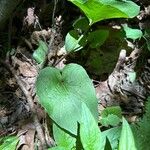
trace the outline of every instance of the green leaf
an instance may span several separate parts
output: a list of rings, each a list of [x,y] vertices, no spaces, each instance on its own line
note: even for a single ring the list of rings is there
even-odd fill
[[[115,8],[119,10],[128,16],[127,18],[132,18],[138,15],[140,11],[140,6],[139,6],[135,3],[130,0],[122,0],[118,1],[114,0],[98,0],[100,1],[105,5],[107,5]],[[116,12],[113,12],[111,13],[115,13]],[[114,14],[116,15],[118,14]]]
[[[108,116],[101,119],[100,122],[103,126],[110,126],[108,125],[114,126],[118,125],[121,121],[121,120],[118,116],[111,114],[108,115]]]
[[[79,42],[80,42],[80,41],[83,37],[83,35],[79,36],[77,31],[73,30],[71,31],[66,35],[65,42],[65,48],[68,53],[73,51],[77,51],[81,49],[82,48],[83,48],[82,44],[81,46]]]
[[[90,24],[92,24],[99,21],[112,18],[132,18],[138,15],[139,11],[140,11],[140,7],[133,2],[131,1],[125,1],[107,0],[85,0],[87,1],[79,0],[68,0],[70,1],[80,8],[85,14],[88,18],[90,22]]]
[[[90,42],[90,47],[92,48],[96,48],[102,45],[103,45],[104,41],[105,42],[109,35],[109,31],[108,30],[104,30],[100,29],[101,30],[97,30],[90,33],[88,37],[88,41]]]
[[[90,26],[89,27],[89,22],[87,18],[83,17],[78,19],[74,22],[73,26],[75,30],[76,29],[80,29],[82,31],[87,31],[88,30]]]
[[[112,107],[108,107],[104,109],[101,113],[101,117],[103,118],[109,116],[107,115],[113,114],[119,117],[120,119],[122,116],[122,112],[120,107],[118,106],[110,106]]]
[[[76,140],[75,137],[73,137],[63,130],[54,124],[53,123],[53,128],[54,138],[56,142],[56,144],[60,146],[60,147],[64,147],[65,149],[69,149],[69,150],[73,148],[74,146],[75,148],[75,144]]]
[[[141,38],[143,35],[142,31],[138,29],[133,29],[127,26],[127,24],[126,24],[122,26],[124,27],[123,28],[126,34],[126,37],[134,40]]]
[[[65,66],[63,70],[60,70],[56,68],[48,67],[42,70],[39,75],[37,79],[36,86],[36,91],[39,98],[39,101],[46,110],[51,118],[61,127],[69,131],[74,134],[77,134],[77,122],[80,122],[81,116],[82,106],[82,102],[86,103],[86,104],[92,113],[95,118],[96,121],[98,117],[98,115],[97,106],[98,102],[92,82],[88,76],[86,72],[82,66],[75,64],[70,64]]]
[[[0,150],[16,150],[16,146],[19,140],[18,139],[16,136],[7,136],[9,137],[0,138],[0,142],[1,146],[0,144]]]
[[[110,106],[112,107],[108,107],[104,109],[101,113],[101,117],[100,122],[103,126],[110,126],[108,125],[114,126],[118,125],[121,121],[122,114],[121,109],[119,106]]]
[[[45,60],[46,54],[48,50],[48,48],[46,44],[46,43],[41,40],[40,42],[39,40],[39,45],[37,49],[34,51],[33,56],[33,57],[36,61],[36,62],[40,64],[41,63]]]
[[[116,127],[109,129],[102,132],[102,138],[103,142],[102,140],[102,145],[105,146],[106,140],[105,142],[106,137],[107,137],[110,143],[113,150],[117,149],[118,147],[118,142],[120,137],[121,129],[120,127]]]
[[[94,118],[87,106],[83,103],[82,104],[82,118],[80,124],[80,136],[81,140],[84,150],[102,150],[103,148],[101,146],[101,133],[97,123]]]
[[[123,118],[123,122],[121,134],[119,144],[119,150],[138,150],[136,148],[134,139],[132,131],[128,123],[125,119],[126,118]]]

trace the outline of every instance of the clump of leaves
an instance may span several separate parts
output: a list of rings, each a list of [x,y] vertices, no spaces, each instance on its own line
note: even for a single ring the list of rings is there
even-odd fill
[[[121,121],[121,116],[122,118],[121,112],[121,108],[118,106],[114,106],[112,107],[108,107],[104,109],[101,113],[100,117],[100,121],[99,122],[104,126],[110,126],[108,125],[114,126],[118,125]]]
[[[97,117],[98,112],[97,111],[97,101],[95,91],[92,83],[85,71],[80,65],[74,64],[69,64],[62,70],[50,67],[43,69],[40,73],[36,83],[37,93],[39,97],[39,101],[46,110],[50,117],[54,120],[54,124],[53,128],[54,132],[54,137],[58,146],[54,148],[51,148],[57,150],[62,149],[66,149],[68,150],[72,148],[76,149],[77,146],[86,150],[102,150],[109,145],[109,147],[117,147],[118,145],[117,141],[120,137],[119,149],[125,148],[133,147],[134,150],[134,140],[131,129],[127,122],[123,118],[123,125],[121,135],[117,134],[115,138],[115,146],[110,144],[114,139],[110,134],[113,131],[107,131],[101,132],[98,126]],[[114,125],[116,126],[121,120],[121,111],[119,107],[112,107],[108,108],[102,113],[103,119],[105,118],[107,124]],[[78,138],[80,142],[82,144],[78,144]],[[107,117],[110,117],[110,120],[108,121]],[[120,131],[120,127],[116,129]],[[117,120],[113,118],[116,116]],[[108,138],[107,141],[106,143],[106,138]],[[126,146],[128,142],[128,147]]]
[[[65,47],[67,52],[73,52],[82,49],[85,44],[87,43],[89,44],[91,48],[96,48],[102,45],[106,40],[109,34],[109,31],[107,30],[102,29],[90,32],[88,32],[88,31],[92,24],[96,23],[96,22],[112,18],[132,18],[138,15],[140,10],[140,8],[138,5],[131,1],[126,1],[106,0],[98,0],[100,1],[94,0],[68,0],[70,1],[81,9],[87,17],[89,21],[89,22],[84,18],[79,19],[73,24],[74,30],[70,31],[67,35],[65,41]],[[136,39],[140,38],[142,36],[142,32],[140,30],[134,29],[124,26],[124,29],[126,33],[127,38]]]

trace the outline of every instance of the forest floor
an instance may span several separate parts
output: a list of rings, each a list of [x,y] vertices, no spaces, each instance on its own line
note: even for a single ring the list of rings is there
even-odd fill
[[[129,48],[126,55],[126,51],[121,51],[124,45],[118,48],[115,54],[112,52],[107,52],[95,50],[95,53],[91,53],[91,49],[84,54],[82,52],[78,52],[69,56],[66,53],[64,49],[64,35],[71,27],[65,27],[68,25],[60,14],[55,18],[56,26],[56,32],[53,32],[53,27],[47,28],[47,21],[43,22],[36,18],[38,16],[31,6],[23,9],[28,13],[22,16],[22,20],[18,21],[24,22],[22,26],[18,28],[18,23],[12,22],[10,31],[12,38],[11,45],[15,48],[10,51],[4,59],[0,60],[0,136],[13,135],[18,135],[20,139],[18,146],[18,149],[28,149],[28,146],[32,150],[35,144],[40,145],[39,139],[41,139],[44,133],[47,145],[53,145],[54,143],[53,139],[48,132],[47,121],[51,121],[38,102],[35,90],[35,82],[39,72],[46,64],[62,69],[66,64],[71,62],[78,63],[84,66],[93,82],[99,102],[99,112],[105,107],[113,105],[122,105],[123,113],[129,117],[130,121],[135,121],[138,116],[143,114],[144,110],[144,105],[149,89],[145,94],[145,89],[139,90],[139,85],[137,89],[137,82],[139,84],[140,76],[136,81],[136,85],[125,80],[128,73],[138,71],[138,74],[142,74],[142,67],[137,68],[143,60],[147,61],[150,55],[147,51],[145,52],[141,51],[141,42],[135,43]],[[49,49],[54,49],[48,54],[48,58],[43,66],[38,65],[33,58],[33,53],[35,49],[38,49],[38,44],[39,40],[50,41]],[[139,20],[135,22],[143,29],[150,25],[150,4],[147,2],[143,3],[137,2],[141,4],[141,12],[139,16]],[[104,60],[103,64],[93,67],[91,60],[95,58],[99,52],[103,52],[99,59]],[[116,48],[118,43],[114,40],[113,42],[102,46],[103,48],[112,49],[111,44]],[[100,26],[107,24],[119,24],[115,19],[107,22],[103,22]],[[17,12],[13,19],[18,19]],[[20,28],[22,33],[17,38]],[[143,84],[141,88],[148,86]],[[37,131],[41,133],[41,135],[37,135]],[[37,130],[36,121],[38,126],[40,126]],[[36,31],[36,26],[40,30]],[[120,88],[124,92],[120,93]],[[120,86],[121,81],[124,84]],[[125,47],[127,47],[128,43],[126,43]],[[119,85],[118,89],[115,88]],[[71,22],[74,20],[68,20]],[[59,14],[58,10],[57,14]],[[130,100],[130,102],[126,101]]]

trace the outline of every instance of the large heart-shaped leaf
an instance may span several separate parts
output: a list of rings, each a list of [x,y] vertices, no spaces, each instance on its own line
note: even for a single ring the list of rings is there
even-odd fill
[[[91,24],[92,24],[99,21],[106,19],[113,18],[132,18],[139,14],[140,8],[140,7],[133,2],[131,1],[125,1],[107,0],[68,0],[70,1],[80,8],[85,14],[88,18]]]
[[[81,106],[82,102],[86,103],[86,104],[92,113],[96,120],[96,122],[98,117],[97,106],[97,101],[95,93],[95,90],[91,81],[83,67],[79,65],[75,64],[68,64],[70,65],[66,65],[64,69],[60,70],[56,68],[48,67],[42,70],[37,78],[36,87],[37,94],[39,98],[39,101],[46,110],[51,118],[55,121],[58,125],[74,134],[77,134],[77,122],[80,122],[81,116],[82,107]]]

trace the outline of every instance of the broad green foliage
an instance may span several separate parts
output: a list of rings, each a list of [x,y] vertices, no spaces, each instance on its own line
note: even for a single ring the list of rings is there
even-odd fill
[[[119,150],[138,150],[136,148],[134,139],[132,131],[127,121],[123,118],[123,122],[121,134],[119,144]]]
[[[118,1],[114,0],[97,0],[100,1],[105,5],[108,5],[115,8],[119,10],[128,16],[128,18],[132,18],[138,15],[140,11],[140,6],[139,6],[135,3],[131,1],[133,0],[116,0]],[[113,11],[112,13],[114,13]],[[116,18],[115,16],[114,18]]]
[[[42,70],[37,78],[36,87],[37,94],[39,98],[39,101],[46,110],[51,118],[61,127],[73,133],[73,134],[77,134],[77,122],[80,122],[81,118],[82,106],[82,102],[83,102],[87,105],[95,118],[96,122],[98,117],[97,105],[97,101],[94,88],[92,82],[89,78],[86,72],[80,65],[74,64],[70,64],[65,66],[66,67],[62,70],[56,69],[57,68],[48,67]]]
[[[91,32],[90,34],[90,31],[87,38],[86,38],[88,29],[90,28],[91,24],[99,21],[111,18],[131,18],[136,16],[139,12],[139,6],[138,6],[134,3],[131,1],[125,1],[107,0],[69,0],[76,5],[81,9],[82,9],[84,13],[85,13],[89,20],[89,23],[86,18],[80,18],[74,22],[73,26],[75,30],[70,31],[67,35],[65,41],[65,48],[68,53],[70,52],[77,51],[83,48],[86,43],[87,42],[88,42],[91,48],[96,48],[102,45],[106,40],[109,34],[109,31],[104,29]],[[80,31],[80,35],[78,31],[78,29]],[[85,39],[86,40],[83,40],[83,36]],[[89,24],[90,21],[90,26]]]
[[[73,30],[68,33],[65,39],[65,48],[68,53],[71,52],[77,51],[83,48],[88,41],[88,45],[89,44],[91,48],[96,48],[101,46],[105,42],[109,35],[109,31],[108,30],[100,29],[102,30],[98,30],[91,32],[90,31],[88,35],[84,34],[80,35],[77,31],[78,30]],[[76,23],[74,27],[76,29],[81,29],[81,33],[82,32],[84,32],[84,30],[82,30],[83,27],[80,25],[82,21],[83,21],[84,24],[85,20],[78,20],[80,21]],[[86,28],[85,30],[87,30]]]
[[[117,149],[118,147],[118,143],[120,136],[121,131],[121,127],[116,127],[112,128],[102,132],[102,139],[103,141],[102,142],[104,147],[106,142],[105,140],[106,138],[107,137],[110,143],[113,150]]]
[[[89,43],[91,48],[96,48],[104,44],[104,43],[109,35],[109,31],[107,30],[101,29],[99,30],[94,31],[90,33],[89,32],[88,41]]]
[[[101,132],[98,125],[97,99],[95,94],[95,90],[92,83],[85,70],[80,65],[74,64],[68,64],[61,70],[51,67],[47,67],[40,71],[39,75],[36,82],[36,90],[40,103],[45,109],[54,122],[53,129],[54,138],[57,146],[49,149],[52,150],[74,150],[79,148],[86,150],[136,150],[134,139],[131,129],[127,121],[123,118],[122,128],[120,127],[122,115],[120,107],[109,107],[102,111],[100,118],[100,122],[102,126],[117,126],[102,132]],[[112,18],[132,18],[139,14],[140,7],[133,2],[129,0],[69,0],[83,11],[88,18],[82,17],[75,21],[73,25],[74,30],[72,30],[66,35],[65,42],[65,48],[68,53],[74,52],[80,50],[87,44],[92,48],[97,49],[106,42],[104,41],[111,39],[111,30],[106,28],[96,30],[92,31],[91,25],[99,21]],[[33,55],[34,59],[39,63],[41,63],[45,60],[48,49],[47,44],[40,40],[39,46],[35,51]],[[122,26],[126,34],[126,37],[135,40],[140,39],[143,35],[141,30],[129,28],[126,24]],[[93,62],[94,67],[99,63],[103,63],[101,58],[97,57],[104,55],[102,50],[100,55],[98,50],[91,58]],[[134,82],[136,78],[136,73],[132,71],[129,75],[129,81]],[[114,49],[110,46],[113,52],[109,58],[114,56]],[[136,142],[142,139],[142,136],[137,138]],[[119,52],[120,50],[120,45],[122,46],[119,41]],[[98,67],[99,71],[100,67]]]
[[[0,138],[0,150],[16,150],[16,146],[18,142],[19,141],[17,137],[13,136],[10,136],[6,137]]]
[[[53,123],[53,128],[54,138],[56,142],[57,145],[59,145],[59,147],[64,147],[64,148],[69,150],[73,148],[74,146],[75,148],[75,144],[76,140],[75,137],[73,137],[64,131],[54,124]]]
[[[150,98],[149,96],[148,101],[146,105],[146,112],[144,116],[141,121],[134,125],[132,127],[135,139],[135,140],[138,150],[148,150],[150,147],[150,141],[149,143],[150,135]]]
[[[108,125],[114,126],[118,125],[121,121],[121,115],[122,117],[121,112],[121,108],[118,106],[111,106],[113,107],[108,107],[102,111],[100,118],[100,123],[104,126],[110,126]]]
[[[118,116],[120,119],[122,116],[121,112],[122,114],[122,112],[120,107],[118,106],[110,106],[112,107],[108,107],[104,109],[101,113],[101,117],[104,118],[102,117],[106,117],[110,114],[112,114]]]
[[[143,36],[143,34],[141,30],[137,29],[133,29],[127,26],[127,24],[123,25],[123,28],[126,34],[126,37],[134,40],[139,39]]]
[[[110,126],[108,125],[114,126],[118,125],[121,121],[121,120],[118,116],[111,114],[108,115],[108,116],[100,119],[100,123],[104,126]]]
[[[111,18],[132,18],[139,14],[140,8],[140,7],[133,2],[131,1],[125,1],[107,0],[68,0],[70,1],[80,8],[85,14],[88,18],[90,22],[90,24],[92,24],[99,21]]]
[[[41,63],[44,61],[48,50],[48,48],[46,44],[46,43],[41,40],[40,42],[39,40],[39,46],[35,51],[34,50],[33,57],[36,61],[36,62],[40,64]]]
[[[92,115],[90,111],[87,106],[83,103],[82,104],[82,117],[80,125],[80,136],[82,144],[84,148],[84,150],[102,150],[101,139],[101,133],[96,121],[95,120]]]

